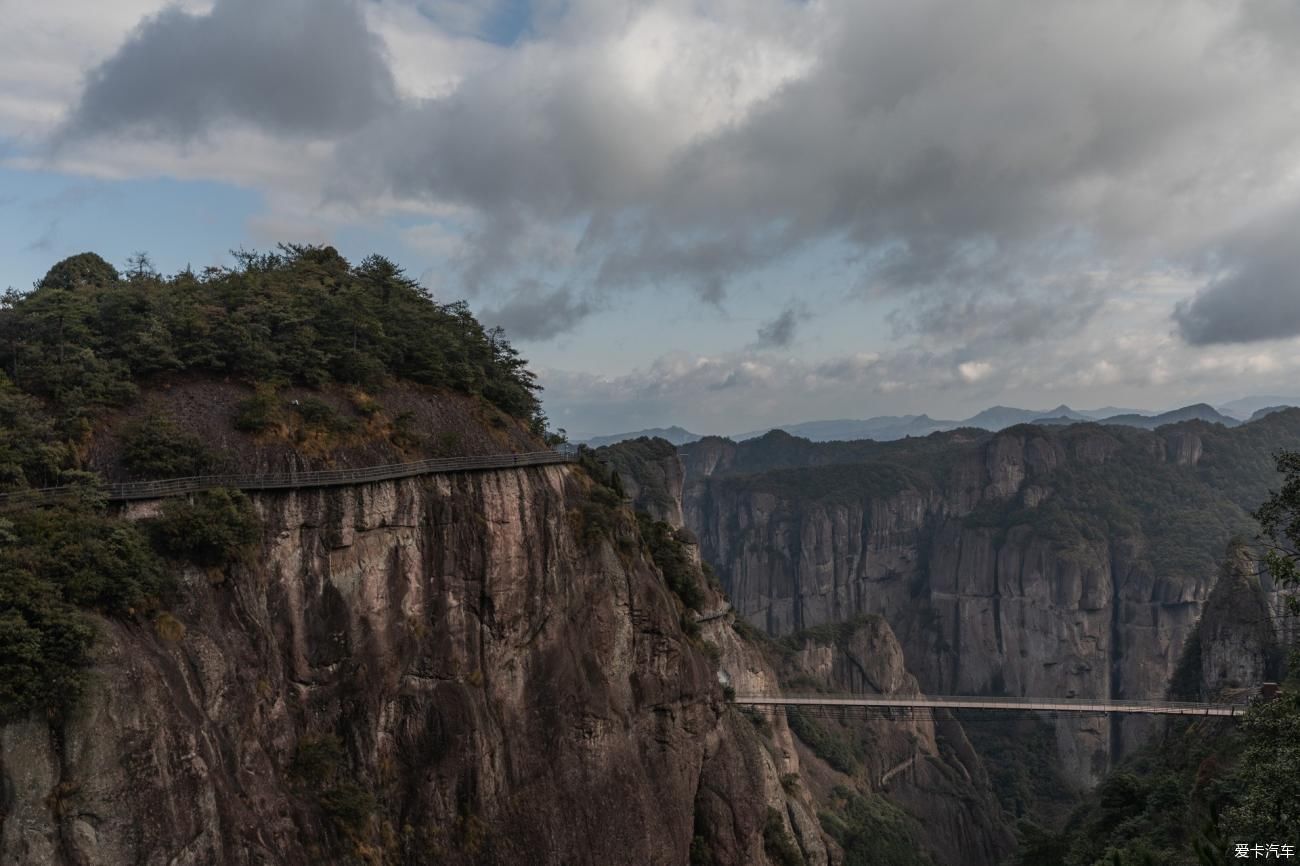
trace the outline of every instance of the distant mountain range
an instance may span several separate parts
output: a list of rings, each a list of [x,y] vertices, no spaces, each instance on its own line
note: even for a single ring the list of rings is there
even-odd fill
[[[676,425],[665,428],[651,428],[634,432],[594,437],[580,442],[591,447],[600,447],[627,440],[645,437],[665,439],[674,445],[678,446],[697,441],[703,437]]]
[[[1287,408],[1300,405],[1300,397],[1293,396],[1263,395],[1256,395],[1235,400],[1218,405],[1218,410],[1228,415],[1244,420],[1252,419],[1256,414],[1265,409],[1274,410],[1281,408]]]
[[[961,421],[934,419],[927,415],[878,416],[866,419],[842,419],[801,422],[731,435],[735,442],[759,437],[774,429],[816,442],[865,440],[890,441],[966,427],[972,427],[995,431],[1023,423],[1062,425],[1092,421],[1150,429],[1166,424],[1195,419],[1232,427],[1282,409],[1300,405],[1300,399],[1275,396],[1253,396],[1232,401],[1217,407],[1200,403],[1164,412],[1114,407],[1078,411],[1066,405],[1040,411],[995,405]],[[678,426],[596,437],[586,440],[583,444],[598,447],[644,436],[662,438],[678,446],[704,438]]]

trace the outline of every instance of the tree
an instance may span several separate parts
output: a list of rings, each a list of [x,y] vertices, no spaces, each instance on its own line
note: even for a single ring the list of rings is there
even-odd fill
[[[1300,692],[1296,687],[1300,656],[1293,646],[1290,685],[1273,700],[1255,705],[1241,722],[1246,744],[1237,767],[1238,792],[1224,816],[1225,836],[1234,843],[1289,839],[1300,824]],[[1300,452],[1280,452],[1276,458],[1276,467],[1283,477],[1283,483],[1254,514],[1261,526],[1261,540],[1265,545],[1264,564],[1280,586],[1292,590],[1300,589]],[[1300,600],[1293,592],[1286,599],[1290,615],[1300,614]]]
[[[1264,563],[1279,585],[1300,590],[1300,452],[1283,451],[1276,456],[1276,468],[1283,476],[1283,484],[1254,514],[1261,527],[1261,539],[1265,544]],[[1291,615],[1300,615],[1300,598],[1293,594],[1286,599]]]

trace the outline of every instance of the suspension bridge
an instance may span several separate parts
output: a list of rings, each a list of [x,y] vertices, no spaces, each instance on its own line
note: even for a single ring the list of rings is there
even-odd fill
[[[761,709],[790,708],[845,711],[857,708],[879,711],[897,711],[904,715],[914,711],[963,710],[1092,714],[1120,714],[1219,717],[1235,717],[1244,714],[1248,704],[1224,704],[1163,701],[1130,701],[1087,699],[1047,699],[1000,697],[917,696],[908,697],[863,695],[842,696],[824,695],[786,696],[736,696],[734,704]]]

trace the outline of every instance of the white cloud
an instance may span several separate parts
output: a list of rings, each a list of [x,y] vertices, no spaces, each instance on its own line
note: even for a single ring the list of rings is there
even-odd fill
[[[976,383],[988,377],[993,371],[993,367],[989,362],[972,361],[968,361],[959,364],[957,368],[960,378],[967,383]]]

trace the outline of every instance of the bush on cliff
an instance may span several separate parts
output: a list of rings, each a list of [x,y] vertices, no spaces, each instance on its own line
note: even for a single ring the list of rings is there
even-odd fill
[[[216,473],[220,468],[218,458],[197,435],[180,430],[169,418],[152,413],[125,426],[121,433],[123,465],[136,477],[148,479],[188,477]]]
[[[127,616],[156,608],[170,586],[165,570],[140,527],[110,517],[92,489],[81,495],[37,506],[12,503],[0,508],[0,719],[13,720],[36,708],[57,716],[77,697],[94,631],[79,609],[92,609],[110,616]]]
[[[218,488],[199,492],[188,499],[172,499],[165,503],[160,517],[154,520],[151,526],[156,544],[165,553],[175,558],[188,560],[202,566],[221,567],[242,560],[259,537],[260,525],[249,498],[241,491]]]
[[[664,521],[656,521],[643,512],[637,512],[637,519],[641,535],[647,546],[654,562],[664,576],[666,583],[688,609],[698,610],[704,604],[704,596],[699,584],[698,571],[672,527]]]

